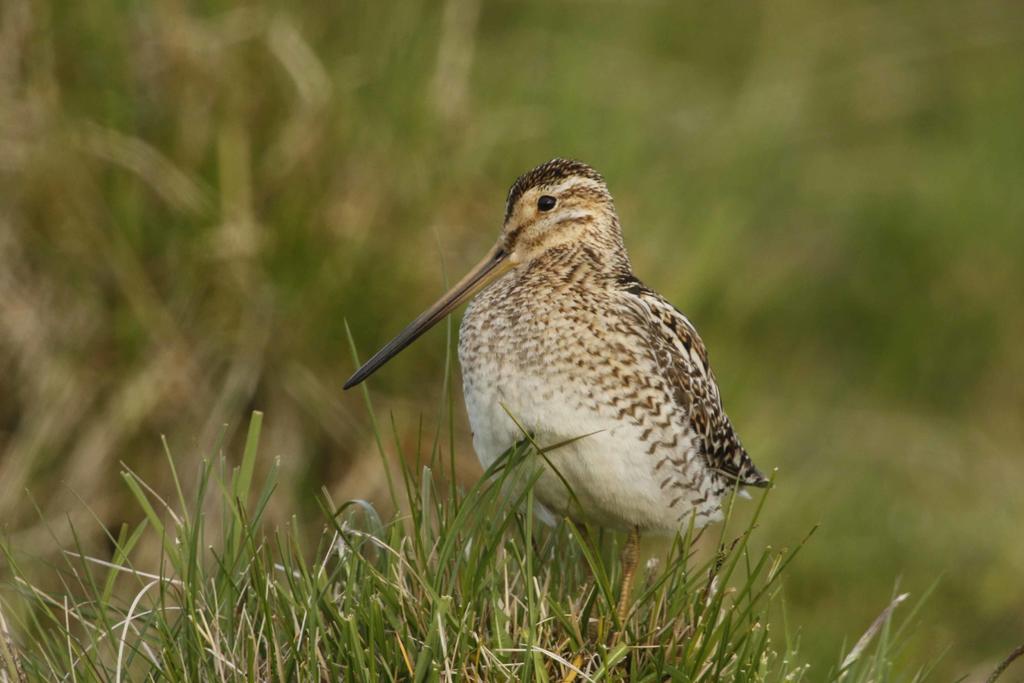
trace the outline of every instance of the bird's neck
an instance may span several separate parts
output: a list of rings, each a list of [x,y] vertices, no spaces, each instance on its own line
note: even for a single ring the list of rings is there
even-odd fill
[[[534,260],[529,266],[530,275],[563,279],[577,280],[581,278],[618,278],[631,274],[632,270],[628,255],[620,241],[617,245],[613,241],[605,242],[587,241],[562,245],[552,248]]]

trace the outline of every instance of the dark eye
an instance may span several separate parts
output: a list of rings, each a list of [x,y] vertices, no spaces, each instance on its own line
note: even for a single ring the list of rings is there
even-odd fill
[[[548,195],[543,195],[538,199],[537,206],[540,211],[545,212],[554,208],[557,202],[555,197]]]

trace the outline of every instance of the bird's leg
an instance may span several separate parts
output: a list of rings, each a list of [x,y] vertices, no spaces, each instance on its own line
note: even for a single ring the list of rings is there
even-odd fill
[[[630,598],[631,590],[639,555],[639,527],[633,527],[630,531],[621,555],[622,569],[622,587],[617,611],[620,623],[624,625],[630,605]]]

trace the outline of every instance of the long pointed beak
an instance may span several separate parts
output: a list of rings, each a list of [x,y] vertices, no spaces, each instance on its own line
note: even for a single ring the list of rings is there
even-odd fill
[[[433,305],[421,314],[394,338],[376,353],[351,376],[343,386],[346,390],[359,384],[437,323],[443,319],[460,304],[509,271],[513,266],[500,241],[474,268]]]

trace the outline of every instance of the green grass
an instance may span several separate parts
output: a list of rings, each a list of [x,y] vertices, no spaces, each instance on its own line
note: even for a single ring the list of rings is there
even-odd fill
[[[432,681],[436,680],[607,681],[838,681],[919,680],[912,666],[894,664],[906,635],[887,610],[830,672],[809,672],[800,653],[800,640],[814,635],[779,617],[787,569],[807,539],[797,539],[790,549],[754,551],[750,543],[770,494],[761,495],[745,528],[726,522],[695,539],[692,529],[677,537],[662,567],[642,572],[627,621],[619,623],[616,608],[620,577],[615,555],[619,538],[563,523],[544,529],[520,511],[532,505],[532,487],[516,492],[506,485],[533,453],[527,441],[507,453],[471,489],[452,491],[436,473],[445,467],[440,452],[425,453],[421,471],[402,470],[406,504],[401,515],[387,520],[367,501],[334,502],[326,491],[317,498],[323,514],[314,522],[297,520],[269,530],[263,515],[277,488],[277,466],[271,467],[263,482],[254,479],[263,414],[254,413],[237,467],[222,453],[205,459],[195,492],[186,495],[170,452],[164,465],[178,495],[166,501],[130,469],[121,475],[144,519],[137,526],[105,531],[113,548],[111,559],[92,558],[73,545],[50,571],[61,587],[51,591],[37,586],[22,565],[30,561],[5,542],[0,548],[14,576],[0,595],[0,608],[9,632],[0,661],[10,680],[231,680]],[[312,523],[322,528],[316,548],[303,547],[308,534],[297,527]],[[137,550],[149,540],[160,545],[155,557],[139,560]]]

